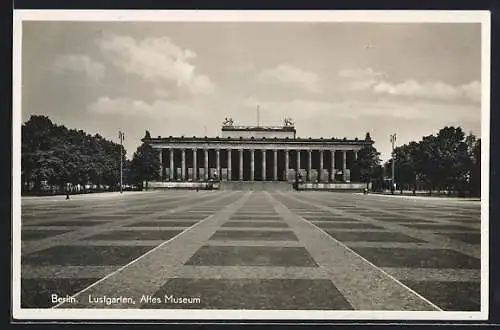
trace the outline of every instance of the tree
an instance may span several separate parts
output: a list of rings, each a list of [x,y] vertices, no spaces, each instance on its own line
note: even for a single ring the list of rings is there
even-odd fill
[[[395,168],[395,181],[399,186],[402,195],[403,189],[412,189],[415,194],[416,188],[416,182],[417,172],[416,159],[418,152],[418,145],[415,141],[410,143],[394,148]],[[386,169],[390,171],[392,166],[393,159],[390,159],[386,164]]]
[[[481,139],[475,139],[475,136],[468,150],[470,161],[470,170],[467,177],[468,181],[469,190],[472,195],[477,196],[481,196]]]
[[[452,190],[462,190],[465,183],[468,170],[470,167],[470,161],[469,156],[467,153],[467,145],[464,140],[465,136],[463,130],[459,127],[445,127],[439,131],[437,137],[437,143],[439,151],[438,172],[441,183],[441,188],[446,189],[450,195]]]
[[[379,179],[380,171],[379,167],[380,165],[380,154],[373,145],[373,141],[371,138],[369,133],[366,133],[365,140],[367,143],[358,153],[357,158],[355,162],[355,167],[356,175],[359,177],[360,181],[365,182],[368,189],[370,181]]]
[[[131,175],[135,183],[142,187],[144,181],[146,184],[146,190],[148,187],[148,182],[159,178],[160,161],[157,154],[150,144],[146,143],[142,143],[134,154],[130,166]]]

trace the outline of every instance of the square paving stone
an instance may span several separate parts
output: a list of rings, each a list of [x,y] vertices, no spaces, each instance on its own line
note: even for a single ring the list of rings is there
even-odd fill
[[[352,307],[334,285],[328,280],[285,279],[194,279],[175,278],[167,281],[154,296],[163,298],[163,303],[144,305],[140,308],[148,309],[153,308],[170,309],[174,308],[199,309],[235,309],[258,310],[352,310]],[[191,303],[181,304],[172,302],[181,297],[199,298],[199,301],[191,300]],[[164,296],[173,298],[165,302]]]
[[[61,216],[59,215],[53,215],[44,217],[36,216],[27,216],[23,215],[22,217],[21,215],[21,222],[24,223],[29,223],[33,221],[40,220],[52,220],[56,219]]]
[[[383,232],[385,231],[378,232],[362,231],[358,232],[352,231],[347,232],[345,231],[341,231],[327,230],[326,232],[331,236],[336,239],[340,241],[363,242],[402,242],[413,243],[422,242],[424,241],[396,232]]]
[[[51,298],[51,294],[56,294],[60,297],[66,297],[66,295],[72,295],[94,283],[100,279],[98,278],[87,278],[67,279],[69,278],[59,279],[56,278],[52,279],[21,279],[21,308],[50,308],[58,303],[52,303]]]
[[[256,220],[258,221],[230,221],[225,223],[222,227],[242,227],[261,228],[285,228],[289,227],[286,222],[271,221],[267,222],[260,221]]]
[[[416,281],[404,280],[403,283],[446,311],[480,311],[480,282],[467,282],[445,281]]]
[[[278,216],[257,216],[259,217],[251,216],[231,216],[230,219],[233,220],[250,220],[254,221],[265,220],[282,220],[282,218]]]
[[[481,223],[481,219],[477,218],[479,219],[471,219],[465,218],[467,219],[453,219],[453,221],[455,221],[459,223],[468,223],[479,224]]]
[[[146,231],[138,230],[115,230],[113,231],[107,232],[87,237],[86,239],[93,240],[167,240],[179,234],[183,230],[150,230]]]
[[[275,247],[253,246],[202,246],[186,263],[186,265],[211,266],[276,266],[317,267],[317,265],[305,248],[299,247]]]
[[[62,234],[69,232],[71,230],[35,230],[24,229],[21,233],[21,240],[33,240],[42,239]]]
[[[255,240],[278,241],[298,241],[296,235],[291,231],[277,231],[239,230],[217,230],[212,236],[209,240],[247,240],[251,241]]]
[[[360,220],[350,218],[346,217],[320,217],[308,216],[304,216],[302,217],[310,221],[329,221],[333,222],[337,221],[342,222],[359,222]]]
[[[427,220],[403,218],[403,217],[399,218],[373,218],[376,220],[384,222],[398,223],[402,223],[407,224],[405,223],[420,224],[431,223],[435,223],[435,222]]]
[[[480,259],[474,258],[452,250],[442,249],[415,249],[393,248],[386,248],[352,247],[353,250],[379,267],[397,267],[420,268],[445,268],[468,269],[480,269]]]
[[[146,215],[154,213],[154,211],[149,210],[147,211],[130,211],[126,212],[126,214],[131,215]]]
[[[89,216],[79,217],[79,219],[93,219],[114,220],[127,219],[131,217],[130,215],[125,215],[113,214],[111,215],[97,215]]]
[[[53,221],[44,223],[40,223],[36,225],[39,226],[77,226],[82,227],[93,226],[102,224],[106,223],[105,221],[93,220],[66,220],[64,221]]]
[[[312,221],[312,223],[319,227],[323,229],[328,228],[334,228],[355,229],[383,229],[383,227],[382,227],[367,223],[355,222],[351,223],[329,222],[328,223],[322,222],[318,222]]]
[[[479,233],[438,233],[439,235],[443,235],[453,239],[472,244],[479,245],[481,244],[481,234]]]
[[[415,219],[410,219],[403,216],[389,215],[378,215],[376,216],[370,217],[377,220],[413,220]]]
[[[382,217],[387,215],[388,214],[373,212],[348,212],[348,214],[352,214],[364,217],[372,218],[375,217]]]
[[[330,217],[334,216],[332,213],[328,212],[295,212],[295,213],[300,215],[303,216],[322,217]]]
[[[437,224],[439,225],[427,224],[405,224],[406,228],[407,227],[418,229],[439,230],[474,230],[473,228],[465,227],[466,226],[452,225],[448,225],[442,224],[444,225]]]
[[[280,215],[276,212],[275,211],[271,212],[245,212],[238,211],[234,212],[234,215],[239,216],[278,216]]]
[[[197,221],[175,221],[164,220],[160,221],[143,221],[131,224],[125,227],[189,227],[199,222]]]
[[[160,217],[156,217],[156,219],[161,220],[200,220],[205,218],[209,216],[210,215],[199,214],[195,215],[177,214],[171,214],[169,215],[165,215]]]
[[[90,266],[99,265],[123,265],[140,256],[152,248],[147,246],[57,246],[32,253],[22,256],[22,265],[42,266],[55,265],[86,265]]]

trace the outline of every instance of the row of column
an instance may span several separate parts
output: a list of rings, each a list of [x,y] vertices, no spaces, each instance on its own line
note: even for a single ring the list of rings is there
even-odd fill
[[[255,165],[255,149],[250,149],[250,181],[254,181]],[[182,180],[186,180],[186,156],[185,149],[181,149],[181,174]],[[209,178],[208,168],[209,166],[209,156],[208,149],[204,149],[204,176],[207,181]],[[231,180],[232,168],[232,149],[227,149],[227,158],[228,180]],[[274,181],[278,181],[278,173],[277,166],[278,160],[277,149],[274,149],[273,176]],[[174,149],[170,147],[170,179],[174,180]],[[243,181],[243,149],[239,149],[239,180]],[[197,149],[193,148],[193,172],[194,180],[198,179],[197,172]],[[262,148],[262,179],[266,180],[266,150]],[[345,180],[347,154],[347,150],[342,150],[342,171]],[[312,150],[304,150],[308,152],[308,180],[310,180],[312,165]],[[289,162],[289,150],[285,150],[285,177],[288,178]],[[336,150],[330,150],[331,156],[331,173],[335,173],[335,154]],[[216,169],[219,176],[220,174],[220,149],[216,149]],[[163,180],[163,170],[162,149],[159,149],[160,171],[160,180]],[[297,171],[301,169],[301,159],[300,161],[301,150],[296,150],[297,160]],[[320,154],[320,169],[324,168],[323,150],[319,150]],[[353,150],[355,159],[357,159],[357,151]]]

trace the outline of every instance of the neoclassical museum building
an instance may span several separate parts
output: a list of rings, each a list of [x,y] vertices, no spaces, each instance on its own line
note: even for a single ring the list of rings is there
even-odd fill
[[[213,180],[223,184],[253,182],[293,182],[298,176],[304,184],[310,183],[325,188],[359,188],[351,179],[351,169],[360,149],[374,141],[342,138],[301,138],[296,136],[296,129],[292,119],[286,118],[282,126],[236,126],[229,117],[223,123],[220,136],[212,137],[181,136],[155,137],[145,136],[142,141],[151,145],[157,151],[160,162],[160,182],[151,183],[158,187],[175,187]]]

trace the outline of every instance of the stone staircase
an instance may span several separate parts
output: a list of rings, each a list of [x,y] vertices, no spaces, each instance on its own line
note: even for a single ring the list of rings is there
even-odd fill
[[[270,181],[266,182],[256,181],[235,181],[231,182],[220,182],[220,190],[246,190],[269,191],[288,191],[293,190],[292,183],[288,182],[276,182]]]

